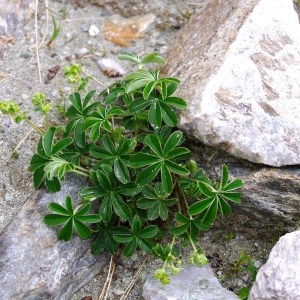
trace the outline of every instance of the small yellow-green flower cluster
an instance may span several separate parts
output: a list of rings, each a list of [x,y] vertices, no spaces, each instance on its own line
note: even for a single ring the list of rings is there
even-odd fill
[[[17,105],[14,101],[2,100],[0,103],[0,111],[4,114],[9,115],[15,119],[13,120],[17,123],[21,122],[25,117],[25,114],[21,112],[19,105]]]
[[[52,105],[51,103],[46,101],[46,97],[45,94],[37,92],[37,93],[34,94],[31,101],[33,102],[31,103],[35,106],[35,110],[37,111],[41,111],[44,115],[48,114],[51,109],[52,109]]]
[[[194,251],[190,256],[189,261],[191,264],[198,265],[200,267],[201,267],[207,264],[208,263],[208,259],[207,258],[203,253],[199,253],[198,251]]]
[[[154,273],[154,277],[159,280],[162,284],[169,284],[170,282],[170,276],[167,271],[163,268],[159,268],[161,269],[157,269]]]

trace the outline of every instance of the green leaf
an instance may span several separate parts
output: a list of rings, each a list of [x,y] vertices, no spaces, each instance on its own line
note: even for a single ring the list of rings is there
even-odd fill
[[[166,62],[166,60],[162,57],[157,54],[158,53],[153,53],[146,55],[142,58],[140,63],[142,64],[155,63],[165,64]]]
[[[74,107],[77,111],[77,112],[81,114],[83,109],[81,99],[80,94],[76,92],[77,93],[72,94],[69,96],[69,100],[70,100]]]
[[[73,231],[73,221],[71,218],[60,231],[58,235],[58,239],[61,239],[65,241],[69,241],[71,238]]]
[[[160,158],[154,155],[140,152],[141,153],[139,153],[132,155],[129,161],[129,166],[133,168],[139,168],[145,166],[149,164],[155,164],[159,162],[160,162]]]
[[[158,218],[160,214],[160,204],[158,203],[153,203],[153,202],[150,204],[154,204],[148,211],[147,216],[149,220],[154,220]]]
[[[91,214],[89,215],[84,215],[80,216],[76,215],[76,219],[82,222],[91,223],[96,223],[101,222],[102,219],[101,219],[100,215],[96,214]]]
[[[85,189],[81,190],[79,194],[80,198],[86,201],[91,201],[95,200],[100,197],[104,196],[107,193],[102,189],[97,188],[99,187],[89,187],[87,188],[83,188]]]
[[[199,182],[198,184],[203,194],[208,197],[214,197],[216,193],[216,191],[212,191],[213,187],[212,187],[208,184],[204,182]]]
[[[56,129],[55,127],[50,127],[47,131],[42,139],[42,143],[43,149],[48,156],[51,156],[52,152],[52,145]]]
[[[185,176],[189,175],[189,170],[184,167],[180,166],[180,165],[173,162],[169,160],[165,161],[165,164],[168,169],[173,172],[180,175]]]
[[[125,256],[129,257],[133,255],[136,250],[137,244],[137,242],[135,238],[134,238],[125,246],[127,247],[125,247],[123,252]]]
[[[38,168],[34,171],[33,178],[34,185],[35,189],[38,189],[41,185],[45,177],[44,165],[42,165],[42,166]]]
[[[52,150],[52,154],[56,154],[57,153],[63,149],[65,148],[72,143],[72,138],[68,137],[66,138],[64,138],[59,141],[54,145]]]
[[[197,202],[192,204],[189,208],[188,211],[189,214],[194,215],[198,214],[202,212],[208,208],[210,206],[211,206],[214,201],[214,197],[210,198],[208,198]]]
[[[86,96],[83,103],[83,107],[85,108],[88,104],[89,102],[92,98],[96,91],[94,90],[93,90],[89,92]]]
[[[227,166],[226,165],[222,165],[222,172],[220,185],[223,189],[225,187],[228,181],[229,177],[229,171]]]
[[[123,183],[124,184],[128,183],[130,180],[130,176],[129,171],[126,165],[119,159],[117,159],[114,164],[114,171],[115,175],[119,181]]]
[[[140,231],[138,235],[140,238],[147,239],[151,238],[157,235],[158,231],[159,231],[157,226],[155,225],[151,225],[147,227],[146,227]]]
[[[49,209],[53,211],[62,215],[67,215],[67,216],[69,215],[69,211],[63,207],[59,204],[54,202],[51,202],[48,206]]]
[[[181,98],[177,97],[168,97],[164,99],[164,103],[165,103],[172,106],[176,107],[178,109],[185,109],[187,108],[187,104],[186,101]]]
[[[240,193],[238,192],[223,192],[224,193],[220,194],[220,197],[224,198],[224,200],[228,200],[232,201],[236,203],[240,203],[241,202],[240,197]]]
[[[185,233],[189,227],[189,223],[188,223],[174,227],[170,229],[170,233],[173,235],[181,235]]]
[[[61,187],[60,183],[57,177],[55,177],[51,180],[50,180],[46,178],[45,179],[46,186],[49,192],[50,192],[54,193],[60,191]]]
[[[178,157],[189,154],[190,152],[190,150],[184,147],[178,147],[172,150],[167,154],[167,158],[170,159],[177,157]]]
[[[150,109],[148,114],[148,118],[150,123],[153,128],[160,127],[161,127],[162,123],[162,113],[160,103],[159,101],[155,101],[151,104]]]
[[[226,217],[225,216],[230,214],[231,212],[231,208],[227,202],[221,197],[223,196],[220,196],[219,199],[219,207],[221,214],[222,217]]]
[[[210,225],[213,223],[216,217],[218,208],[218,202],[214,200],[207,210],[204,217],[203,218],[202,222],[205,224]]]
[[[145,144],[149,146],[154,153],[159,156],[163,156],[163,153],[160,140],[156,135],[152,134],[149,134],[145,139]]]
[[[134,235],[138,235],[141,230],[141,219],[139,217],[135,215],[132,222],[132,231]]]
[[[168,139],[164,147],[164,155],[167,156],[168,156],[169,152],[173,150],[180,142],[182,138],[183,134],[178,130],[174,132],[173,132]]]
[[[143,98],[146,100],[148,100],[149,96],[151,93],[156,87],[157,82],[155,81],[150,81],[146,86],[143,91]]]
[[[70,216],[63,215],[57,214],[47,214],[44,218],[44,223],[49,226],[55,226],[64,223],[70,219]]]
[[[85,144],[85,132],[83,130],[83,121],[81,118],[76,124],[74,128],[74,140],[76,144],[77,145],[81,148],[84,148]]]
[[[79,235],[82,239],[86,239],[90,237],[91,233],[91,230],[83,223],[77,219],[74,219],[74,225]]]
[[[113,207],[116,214],[121,218],[126,220],[129,219],[130,215],[130,209],[128,205],[124,202],[120,196],[116,195],[117,196],[113,198]]]
[[[120,60],[126,60],[134,63],[138,65],[140,64],[140,60],[136,57],[130,54],[121,54],[116,57]]]
[[[223,189],[224,191],[228,191],[237,189],[242,187],[243,185],[243,184],[242,180],[238,179],[235,179],[235,180],[226,185]]]
[[[149,83],[149,79],[147,78],[138,78],[138,79],[131,81],[126,87],[126,93],[128,94],[145,86]]]
[[[178,121],[177,115],[175,111],[169,106],[162,102],[160,102],[162,114],[162,118],[167,125],[172,127],[176,126],[176,125]]]
[[[152,164],[151,165],[147,167],[142,171],[138,174],[137,181],[138,184],[143,186],[143,185],[147,184],[153,180],[156,176],[160,170],[161,168],[162,163],[160,162]]]
[[[173,189],[173,183],[171,175],[169,170],[166,164],[162,164],[161,171],[161,176],[162,186],[163,188],[166,193],[171,193],[171,192]]]
[[[123,233],[115,235],[114,234],[114,238],[117,242],[122,243],[126,243],[130,242],[133,238],[132,234],[128,233]]]
[[[131,113],[135,113],[145,109],[147,107],[152,103],[149,101],[147,101],[143,98],[139,98],[133,101],[132,101],[128,107],[128,108]]]
[[[175,213],[175,218],[177,221],[177,222],[181,223],[185,224],[183,223],[187,223],[191,220],[182,214],[180,213]]]

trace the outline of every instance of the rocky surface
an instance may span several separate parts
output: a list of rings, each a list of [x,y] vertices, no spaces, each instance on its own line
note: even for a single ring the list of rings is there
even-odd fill
[[[91,280],[108,263],[109,255],[95,256],[90,253],[90,241],[83,241],[78,237],[73,238],[70,242],[58,241],[56,236],[56,232],[48,227],[43,222],[44,215],[47,210],[47,205],[52,201],[64,204],[64,200],[67,195],[72,195],[76,200],[79,187],[84,183],[77,178],[72,178],[63,186],[61,191],[55,195],[47,193],[38,193],[24,204],[22,208],[0,237],[0,276],[1,288],[0,293],[2,298],[21,300],[22,299],[70,299],[74,292]]]
[[[300,271],[299,273],[300,265],[300,231],[294,231],[296,232],[289,233],[280,238],[272,250],[268,260],[260,269],[257,275],[256,280],[252,288],[248,300],[259,300],[263,299],[265,300],[282,299],[291,300],[300,299],[300,292],[299,288],[300,282]]]
[[[28,19],[15,27],[4,40],[0,66],[0,98],[15,100],[27,111],[31,110],[30,99],[34,92],[43,90],[54,106],[60,105],[73,90],[63,77],[63,67],[75,63],[80,64],[85,72],[93,76],[88,88],[100,91],[114,80],[108,77],[107,71],[99,68],[98,61],[104,58],[115,58],[120,53],[128,52],[142,55],[155,51],[166,57],[166,52],[169,47],[174,51],[177,46],[173,41],[180,28],[196,10],[200,10],[204,1],[196,1],[192,3],[165,0],[129,1],[135,5],[128,5],[128,1],[93,1],[97,6],[86,5],[88,1],[74,1],[74,6],[68,1],[48,1],[57,22],[61,22],[62,30],[50,49],[46,45],[52,32],[51,14],[48,19],[49,29],[47,33],[46,9],[43,2],[39,0],[38,15],[38,37],[40,65],[37,64],[34,20],[33,1],[19,0],[25,12],[25,3],[32,13],[26,14]],[[201,235],[199,241],[222,285],[237,293],[242,286],[251,286],[251,277],[248,271],[236,271],[237,261],[245,253],[250,256],[258,267],[266,261],[270,249],[280,236],[292,228],[286,225],[299,219],[297,212],[298,174],[297,167],[276,169],[263,167],[228,155],[225,152],[188,141],[197,160],[211,178],[218,178],[222,163],[228,163],[233,177],[242,177],[246,184],[241,205],[235,207],[232,215],[225,220],[218,220],[212,230]],[[80,264],[88,266],[93,260],[87,251],[87,244],[77,239],[68,243],[57,242],[53,230],[41,225],[36,227],[34,215],[41,218],[46,211],[46,202],[54,198],[43,198],[45,203],[40,203],[33,188],[31,174],[26,170],[38,140],[38,135],[34,133],[24,124],[16,125],[6,116],[0,114],[0,231],[7,232],[13,228],[18,228],[14,218],[31,221],[17,231],[26,234],[31,249],[37,246],[33,242],[31,226],[37,236],[41,226],[44,233],[40,238],[42,244],[47,241],[64,255],[69,247],[79,249],[74,255],[81,256]],[[140,275],[128,297],[129,300],[142,299],[142,287],[148,275],[161,265],[160,261],[147,256],[142,250],[130,258],[119,257],[108,294],[108,299],[117,300],[124,294],[139,267],[145,262]],[[103,32],[104,25],[116,14],[126,18],[138,15],[142,16],[148,13],[155,13],[155,19],[143,36],[138,37],[125,48],[108,41]],[[83,282],[77,282],[77,276],[74,285],[70,280],[70,287],[74,290],[65,290],[68,299],[77,300],[90,294],[94,299],[98,298],[107,276],[108,266],[97,269],[99,274],[86,284],[87,280],[91,277],[87,268],[75,267],[76,259],[64,259],[64,264],[52,265],[48,263],[43,267],[59,279],[57,267],[68,274],[68,269],[78,268],[78,274]],[[0,255],[12,261],[16,255],[28,251],[25,241],[22,245],[16,244],[13,236],[3,233],[0,240],[4,246]],[[13,280],[15,272],[21,272],[15,264],[9,270],[8,263],[4,261],[3,265],[7,271],[1,278]],[[41,287],[41,293],[65,295],[54,288],[51,281]],[[38,259],[29,254],[28,258],[32,258],[38,274],[32,273],[33,278],[44,273],[38,266]],[[61,67],[53,79],[47,80],[48,69]],[[13,241],[20,249],[11,250],[4,240]],[[94,25],[100,30],[97,35],[91,37],[89,30]],[[54,123],[59,119],[58,113],[53,113],[50,119]],[[40,259],[40,264],[46,258],[42,252],[36,252]],[[0,1],[0,12],[3,5],[18,1]],[[38,122],[41,117],[31,113],[32,120]],[[183,258],[189,256],[190,249],[185,249],[182,254]],[[121,64],[126,73],[130,70],[130,65]],[[284,201],[292,204],[292,210],[285,206]],[[72,189],[72,178],[65,182]],[[28,215],[28,207],[33,213],[33,218]],[[8,286],[12,289],[15,283],[11,282]],[[255,199],[260,204],[257,211]],[[277,207],[282,204],[283,212]],[[272,201],[272,205],[268,207],[268,201]],[[67,283],[62,281],[63,287]],[[10,251],[14,256],[9,256]]]
[[[189,267],[183,268],[180,274],[176,276],[172,276],[170,284],[164,286],[150,275],[145,284],[143,290],[143,296],[145,300],[195,300],[199,299],[212,300],[239,300],[238,296],[222,287],[218,281],[211,268],[208,264],[201,268]]]
[[[250,161],[274,166],[295,165],[300,163],[300,123],[299,119],[300,107],[299,67],[300,63],[300,28],[297,15],[293,7],[293,1],[279,0],[271,1],[265,0],[237,1],[233,0],[224,2],[213,1],[203,10],[194,15],[187,26],[181,32],[170,51],[165,73],[181,78],[180,96],[188,100],[188,109],[181,113],[180,127],[189,135],[209,145],[217,146],[238,157],[244,158]]]

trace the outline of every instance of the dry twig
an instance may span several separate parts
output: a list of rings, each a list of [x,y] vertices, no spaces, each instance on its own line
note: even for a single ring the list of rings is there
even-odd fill
[[[113,254],[111,257],[108,273],[106,280],[106,281],[103,287],[100,295],[98,299],[99,300],[106,300],[108,295],[108,293],[112,279],[115,268],[115,264],[113,260]]]

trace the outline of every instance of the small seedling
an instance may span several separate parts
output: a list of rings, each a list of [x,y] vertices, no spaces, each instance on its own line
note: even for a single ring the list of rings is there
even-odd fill
[[[50,49],[53,45],[53,44],[57,37],[61,29],[61,25],[57,26],[57,24],[55,19],[52,15],[53,31],[53,32],[48,43],[47,44],[47,45]]]

